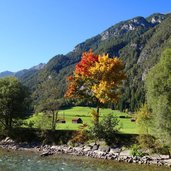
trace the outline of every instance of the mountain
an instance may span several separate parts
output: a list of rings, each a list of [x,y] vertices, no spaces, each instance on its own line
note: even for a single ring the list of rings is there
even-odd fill
[[[38,71],[27,74],[23,74],[21,78],[22,82],[32,90],[35,104],[40,101],[43,96],[48,94],[47,89],[50,89],[52,87],[47,87],[47,83],[49,80],[53,81],[56,86],[59,90],[59,98],[63,98],[66,88],[66,76],[70,75],[74,69],[74,66],[80,61],[82,52],[92,49],[95,53],[99,54],[108,53],[110,57],[117,56],[122,59],[125,63],[125,71],[127,75],[128,79],[124,82],[124,86],[122,90],[124,96],[122,96],[118,104],[115,105],[115,107],[121,110],[128,109],[132,111],[136,110],[145,100],[144,81],[146,75],[149,69],[157,63],[159,59],[161,52],[166,48],[171,46],[171,14],[162,14],[156,13],[146,18],[142,17],[136,17],[132,19],[121,22],[107,29],[101,33],[75,46],[74,50],[65,55],[58,55],[54,57],[47,63],[43,69]],[[64,101],[64,105],[73,104],[68,101]],[[81,103],[81,101],[77,101],[77,103]]]
[[[29,69],[24,69],[17,72],[5,71],[0,73],[0,78],[2,78],[8,76],[13,76],[19,78],[20,78],[24,75],[29,73],[37,71],[44,68],[45,64],[43,63],[41,63],[37,65],[32,67]]]
[[[0,78],[8,76],[14,76],[14,73],[10,71],[4,71],[0,73]]]

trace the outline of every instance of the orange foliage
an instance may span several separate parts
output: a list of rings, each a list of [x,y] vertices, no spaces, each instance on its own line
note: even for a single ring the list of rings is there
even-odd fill
[[[94,54],[93,53],[91,49],[89,52],[85,52],[82,54],[82,58],[80,62],[76,65],[75,72],[75,74],[83,76],[90,76],[91,72],[90,74],[89,68],[95,64],[95,62],[98,62],[98,56]]]
[[[70,98],[68,97],[73,97],[76,91],[76,83],[73,76],[68,76],[67,79],[68,83],[69,81],[68,85],[67,90],[65,94],[65,97]]]

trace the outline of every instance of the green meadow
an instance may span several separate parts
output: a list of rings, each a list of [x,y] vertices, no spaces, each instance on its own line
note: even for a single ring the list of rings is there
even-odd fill
[[[78,130],[82,124],[80,124],[72,123],[72,119],[75,118],[81,118],[84,124],[91,125],[92,125],[92,119],[90,113],[93,109],[96,110],[95,108],[90,107],[86,107],[76,106],[78,107],[74,107],[66,109],[60,110],[58,113],[58,119],[60,120],[64,120],[67,122],[65,123],[57,123],[56,129],[61,130]],[[101,108],[100,111],[100,120],[104,117],[105,117],[110,113],[111,113],[116,117],[118,118],[120,122],[119,121],[120,132],[123,133],[134,134],[138,133],[138,128],[136,122],[131,122],[131,120],[132,116],[126,113],[120,112],[120,111],[103,108]],[[36,127],[40,127],[46,129],[50,128],[52,116],[50,115],[46,115],[42,113],[38,113],[40,114],[35,114],[29,118],[25,120],[27,124],[31,123],[35,123],[31,126]],[[120,118],[120,116],[124,116],[126,118]]]

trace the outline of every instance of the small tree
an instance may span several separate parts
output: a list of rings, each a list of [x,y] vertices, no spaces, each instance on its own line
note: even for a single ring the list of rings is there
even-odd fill
[[[36,111],[39,112],[45,112],[47,114],[53,115],[52,116],[51,126],[52,130],[55,130],[56,126],[56,123],[58,115],[58,111],[61,105],[61,103],[59,99],[57,98],[58,96],[59,91],[58,90],[54,84],[53,80],[51,79],[48,80],[42,85],[46,91],[46,93],[45,91],[41,100],[36,107]]]
[[[156,146],[155,138],[149,133],[151,133],[152,125],[152,115],[147,106],[147,104],[143,104],[145,105],[142,105],[140,109],[136,112],[136,122],[138,125],[140,134],[139,135],[137,140],[138,140],[140,147],[144,149],[144,150],[148,150],[150,149],[154,150]]]
[[[93,138],[100,140],[105,140],[105,142],[109,145],[113,144],[111,143],[116,143],[116,135],[119,131],[119,120],[111,114],[109,114],[101,120],[98,124],[93,125],[90,129],[90,134],[92,134]]]
[[[8,130],[10,130],[14,125],[15,120],[19,119],[24,117],[26,113],[29,109],[29,101],[30,103],[29,94],[27,88],[22,85],[16,78],[10,77],[6,77],[1,79],[0,80],[0,121],[4,128]]]
[[[140,110],[136,112],[136,116],[137,120],[136,121],[139,127],[141,135],[142,134],[149,134],[150,132],[149,133],[150,129],[152,120],[151,121],[152,117],[151,114],[147,106],[147,104],[145,104],[139,109]]]

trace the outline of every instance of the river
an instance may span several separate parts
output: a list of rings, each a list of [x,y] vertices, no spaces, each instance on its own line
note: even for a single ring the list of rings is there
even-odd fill
[[[13,152],[15,151],[0,150],[0,171],[167,171],[171,170],[170,168],[153,166],[150,166],[134,164],[121,163],[114,161],[110,161],[99,159],[95,159],[91,158],[74,156],[70,155],[57,155],[46,157],[42,157],[37,153],[31,152],[17,151]]]

